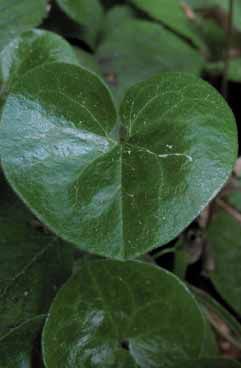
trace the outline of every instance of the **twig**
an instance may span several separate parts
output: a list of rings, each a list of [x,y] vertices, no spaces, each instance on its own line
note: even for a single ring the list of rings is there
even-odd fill
[[[213,316],[210,312],[206,312],[206,315],[209,322],[213,327],[219,334],[221,336],[228,341],[236,348],[240,351],[241,350],[241,346],[239,342],[233,337],[231,336],[229,332],[225,331],[224,330],[220,325],[219,318],[215,315],[213,313]]]
[[[153,259],[156,260],[160,257],[164,255],[173,253],[173,254],[175,253],[175,249],[173,248],[166,248],[168,249],[161,250],[157,252],[157,253],[152,256]]]
[[[216,203],[233,217],[241,224],[241,213],[240,213],[234,208],[222,200],[217,198]]]
[[[232,36],[233,20],[234,0],[229,0],[229,10],[227,28],[226,47],[224,55],[224,66],[222,84],[221,90],[224,97],[227,98],[228,92],[228,74],[230,62],[230,52]]]

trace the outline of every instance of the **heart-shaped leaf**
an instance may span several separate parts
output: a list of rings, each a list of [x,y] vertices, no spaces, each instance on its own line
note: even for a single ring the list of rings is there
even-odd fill
[[[71,274],[72,268],[72,250],[53,236],[48,235],[36,227],[36,220],[32,215],[2,181],[1,177],[0,220],[0,250],[1,254],[0,263],[0,343],[0,367],[22,367],[22,357],[29,354],[32,349],[32,344],[40,330],[41,324],[43,321],[43,314],[46,314],[50,303],[58,288],[67,278]],[[19,341],[19,335],[22,335],[22,340]],[[10,365],[11,360],[15,363]]]
[[[198,215],[201,210],[223,185],[232,168],[237,148],[235,123],[232,113],[220,95],[205,82],[187,74],[166,73],[131,88],[122,104],[120,115],[118,119],[108,90],[95,75],[74,65],[56,64],[36,68],[21,79],[8,96],[2,115],[0,133],[0,142],[2,165],[10,183],[41,220],[63,238],[72,242],[82,249],[102,255],[124,259],[144,254],[147,250],[171,240]],[[118,132],[119,120],[123,124]]]
[[[72,19],[83,27],[84,37],[85,41],[91,45],[90,46],[94,47],[96,43],[98,35],[102,25],[103,15],[103,10],[101,4],[99,0],[56,0],[61,9]]]
[[[8,0],[1,0],[0,3],[0,50],[11,40],[17,36],[21,33],[30,29],[40,24],[42,19],[45,15],[47,11],[47,0],[39,0],[35,1],[31,0],[18,1]]]
[[[80,271],[69,280],[58,294],[52,306],[44,329],[43,340],[43,351],[46,367],[51,368],[72,366],[76,368],[83,367],[111,367],[116,368],[137,367],[150,368],[173,367],[176,362],[198,358],[201,352],[205,329],[203,319],[194,298],[182,282],[172,274],[164,270],[145,263],[130,261],[126,262],[112,261],[93,261],[84,263]]]
[[[40,30],[34,30],[23,33],[21,36],[17,37],[6,46],[0,53],[0,81],[1,89],[0,102],[2,103],[11,86],[21,77],[26,73],[37,66],[53,62],[62,62],[78,64],[78,59],[70,45],[61,37],[54,33]]]
[[[200,74],[204,62],[199,53],[186,43],[160,25],[148,21],[138,20],[127,20],[123,19],[118,22],[118,27],[113,28],[106,36],[104,42],[102,42],[97,50],[96,56],[105,77],[117,98],[120,101],[129,87],[136,83],[156,75],[161,72],[166,71],[188,71],[196,74]],[[112,15],[116,18],[116,12]]]

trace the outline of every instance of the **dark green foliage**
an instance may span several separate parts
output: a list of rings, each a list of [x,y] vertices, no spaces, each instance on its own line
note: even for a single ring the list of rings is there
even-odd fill
[[[240,316],[241,300],[240,245],[241,230],[240,162],[232,173],[237,154],[237,132],[234,115],[224,99],[203,77],[219,87],[220,77],[239,86],[241,78],[241,8],[239,0],[234,0],[233,26],[229,15],[231,0],[55,0],[0,0],[0,334],[0,368],[241,368],[238,361],[223,358],[220,350],[228,342],[230,349],[226,356],[241,357],[241,333]]]

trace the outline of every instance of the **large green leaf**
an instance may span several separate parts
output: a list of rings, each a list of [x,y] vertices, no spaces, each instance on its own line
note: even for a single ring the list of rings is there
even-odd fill
[[[220,95],[205,82],[189,74],[166,73],[132,87],[122,104],[120,116],[117,120],[113,103],[107,89],[95,75],[75,65],[56,63],[34,69],[25,75],[14,88],[8,97],[2,113],[0,141],[2,165],[10,183],[38,217],[60,236],[76,244],[79,248],[102,255],[123,259],[140,255],[152,248],[171,240],[198,215],[200,211],[222,186],[230,173],[236,154],[236,129],[232,113]],[[123,126],[118,133],[119,120]]]
[[[70,248],[65,246],[61,241],[52,236],[45,234],[34,225],[36,221],[32,215],[1,180],[0,217],[0,231],[1,235],[0,242],[0,279],[1,279],[0,290],[0,367],[22,367],[22,357],[28,356],[33,347],[32,344],[34,339],[39,332],[41,324],[42,315],[47,312],[50,303],[58,288],[66,279],[71,274],[72,264],[72,253]]]
[[[193,28],[191,23],[186,16],[179,0],[129,0],[129,1],[155,19],[160,21],[175,31],[183,36],[192,40],[198,46],[202,45],[202,41],[196,32]]]
[[[93,48],[95,45],[98,37],[98,33],[101,29],[103,18],[103,10],[99,0],[57,0],[58,4],[65,13],[72,19],[83,27],[84,38]]]
[[[117,98],[119,102],[126,91],[131,85],[151,77],[163,71],[186,71],[200,74],[203,64],[203,59],[198,53],[187,44],[175,35],[165,29],[160,25],[151,22],[140,20],[134,20],[124,20],[120,21],[119,26],[112,29],[105,38],[97,50],[97,58],[103,73]],[[114,18],[117,16],[115,12]]]
[[[224,210],[220,210],[214,218],[208,230],[208,242],[214,257],[215,267],[214,271],[209,274],[217,289],[225,300],[229,303],[240,313],[241,309],[241,271],[240,267],[241,249],[241,245],[240,241],[241,235],[241,226],[239,222]]]
[[[33,30],[22,34],[21,36],[17,37],[6,46],[0,53],[0,78],[1,92],[0,99],[3,101],[11,86],[15,82],[26,73],[37,66],[53,62],[62,62],[78,64],[78,60],[71,46],[61,37],[53,33],[40,30]]]
[[[47,4],[46,0],[23,0],[19,1],[13,0],[0,0],[0,50],[12,39],[19,35],[19,34],[32,28],[40,24],[43,17],[45,16],[47,8]]]
[[[124,368],[128,367],[159,368],[163,367],[168,368],[173,367],[177,361],[198,358],[201,353],[205,332],[204,321],[195,301],[191,294],[181,281],[172,274],[164,270],[145,263],[130,261],[126,262],[112,261],[92,261],[84,264],[78,273],[69,280],[58,294],[52,306],[44,329],[43,340],[43,353],[47,368],[54,368],[60,366],[64,368],[71,367],[81,368],[100,367]]]

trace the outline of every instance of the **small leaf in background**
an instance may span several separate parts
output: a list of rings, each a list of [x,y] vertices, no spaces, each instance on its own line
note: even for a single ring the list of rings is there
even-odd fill
[[[22,355],[29,354],[33,347],[32,343],[40,331],[41,323],[43,320],[43,314],[47,313],[49,305],[59,286],[70,276],[72,269],[72,251],[54,236],[45,234],[34,226],[36,221],[32,215],[3,182],[1,178],[0,219],[0,230],[1,234],[0,243],[1,256],[0,261],[0,277],[1,281],[0,290],[0,366],[5,368],[5,361],[9,363],[10,356],[15,364],[19,361],[18,365],[9,366],[22,367]]]
[[[74,51],[76,55],[79,62],[79,65],[87,69],[92,72],[94,72],[99,75],[101,76],[101,71],[99,66],[95,58],[91,53],[87,52],[80,48],[76,47],[74,47]]]
[[[192,29],[192,23],[187,17],[182,6],[182,3],[178,0],[130,0],[130,2],[153,18],[161,22],[167,26],[171,29],[183,36],[193,41],[194,45],[200,46],[203,44],[201,40],[196,31]]]
[[[208,10],[215,16],[216,20],[223,24],[225,26],[227,26],[227,22],[230,3],[230,0],[185,0],[193,9],[204,10],[208,13]],[[236,0],[234,2],[234,9],[233,13],[234,15],[233,20],[233,24],[236,29],[240,31],[241,29],[241,2]],[[180,3],[183,0],[179,0]]]
[[[229,2],[228,1],[228,0],[186,0],[186,4],[187,3],[194,8],[197,9],[213,8],[215,6],[219,3]],[[179,0],[180,2],[183,0]]]
[[[223,60],[225,47],[226,47],[226,32],[221,26],[216,23],[214,19],[202,17],[200,16],[198,19],[198,23],[196,27],[196,30],[199,34],[205,45],[205,49],[203,46],[203,52],[202,52],[207,60],[213,61],[216,60]]]
[[[38,66],[54,62],[62,62],[78,64],[78,59],[71,47],[63,38],[54,33],[41,30],[33,30],[22,34],[21,36],[17,37],[4,48],[0,52],[0,79],[1,91],[0,100],[4,100],[11,86],[21,77],[32,69]]]
[[[135,13],[131,7],[126,5],[117,5],[113,7],[105,14],[104,24],[103,25],[104,29],[102,31],[102,38],[108,37],[111,33],[115,31],[126,21],[130,21],[131,19],[135,19]]]
[[[87,43],[93,48],[95,47],[98,38],[98,34],[102,26],[103,20],[103,10],[101,4],[99,0],[56,0],[61,9],[72,19],[83,27],[83,36]]]
[[[210,324],[215,331],[219,348],[222,354],[225,354],[230,357],[239,357],[241,348],[241,326],[237,318],[236,318],[226,309],[210,295],[202,290],[198,289],[194,287],[191,287],[191,290],[194,294],[202,310]]]
[[[236,214],[239,213],[241,213],[241,177],[240,175],[241,173],[239,172],[238,176],[235,177],[235,186],[233,191],[230,191],[226,197],[228,201],[229,204],[236,210],[237,210]],[[239,158],[236,162],[236,165],[240,165],[241,163],[241,161],[240,156]],[[238,170],[240,170],[239,167]],[[234,169],[235,171],[235,168]]]
[[[219,353],[217,344],[216,337],[212,328],[204,312],[203,314],[203,318],[205,322],[205,329],[206,329],[204,338],[201,352],[200,353],[200,357],[205,358],[214,357],[218,357]]]
[[[229,65],[227,76],[229,81],[236,82],[241,82],[241,58],[235,58],[230,60]],[[206,70],[212,75],[221,76],[224,70],[224,63],[221,61],[219,62],[208,63],[206,66]]]
[[[216,359],[211,358],[213,359],[202,359],[190,361],[185,362],[185,368],[241,368],[241,364],[236,361],[230,359],[214,358]],[[179,368],[178,364],[175,368]]]
[[[213,281],[215,286],[223,298],[240,314],[241,310],[241,270],[240,266],[241,252],[241,223],[233,215],[226,211],[225,207],[222,209],[218,209],[208,229],[208,243],[214,259],[214,270],[210,274],[211,280]],[[225,201],[220,200],[220,204],[225,206]]]
[[[205,330],[204,321],[195,301],[188,289],[172,274],[162,269],[141,262],[93,261],[84,264],[78,273],[69,280],[58,294],[51,308],[43,335],[43,354],[47,368],[68,367],[71,361],[71,367],[111,367],[115,368],[134,367],[152,368],[172,367],[179,361],[198,358],[201,351]],[[126,365],[127,358],[130,365]]]
[[[106,36],[104,40],[100,45],[97,50],[96,56],[106,80],[109,84],[118,102],[120,102],[128,88],[136,83],[144,80],[164,71],[186,71],[200,75],[204,61],[200,54],[190,46],[179,38],[158,24],[142,20],[121,20],[118,27],[112,29]]]
[[[21,33],[39,25],[47,12],[47,0],[39,0],[35,1],[31,0],[18,1],[10,0],[0,0],[0,50],[10,41]]]
[[[97,76],[75,65],[56,63],[37,68],[26,74],[12,90],[3,109],[0,140],[2,163],[5,172],[11,184],[37,216],[61,237],[76,244],[80,249],[106,256],[122,259],[141,255],[150,249],[166,243],[180,233],[200,212],[224,184],[229,175],[236,157],[236,129],[233,115],[222,97],[205,82],[189,74],[166,73],[132,87],[122,103],[120,118],[123,126],[116,138],[119,121],[109,92]]]
[[[44,321],[46,317],[45,315],[42,315],[27,321],[0,338],[0,364],[1,368],[33,368],[32,359],[33,361],[33,354],[35,351],[36,337],[41,330]]]

